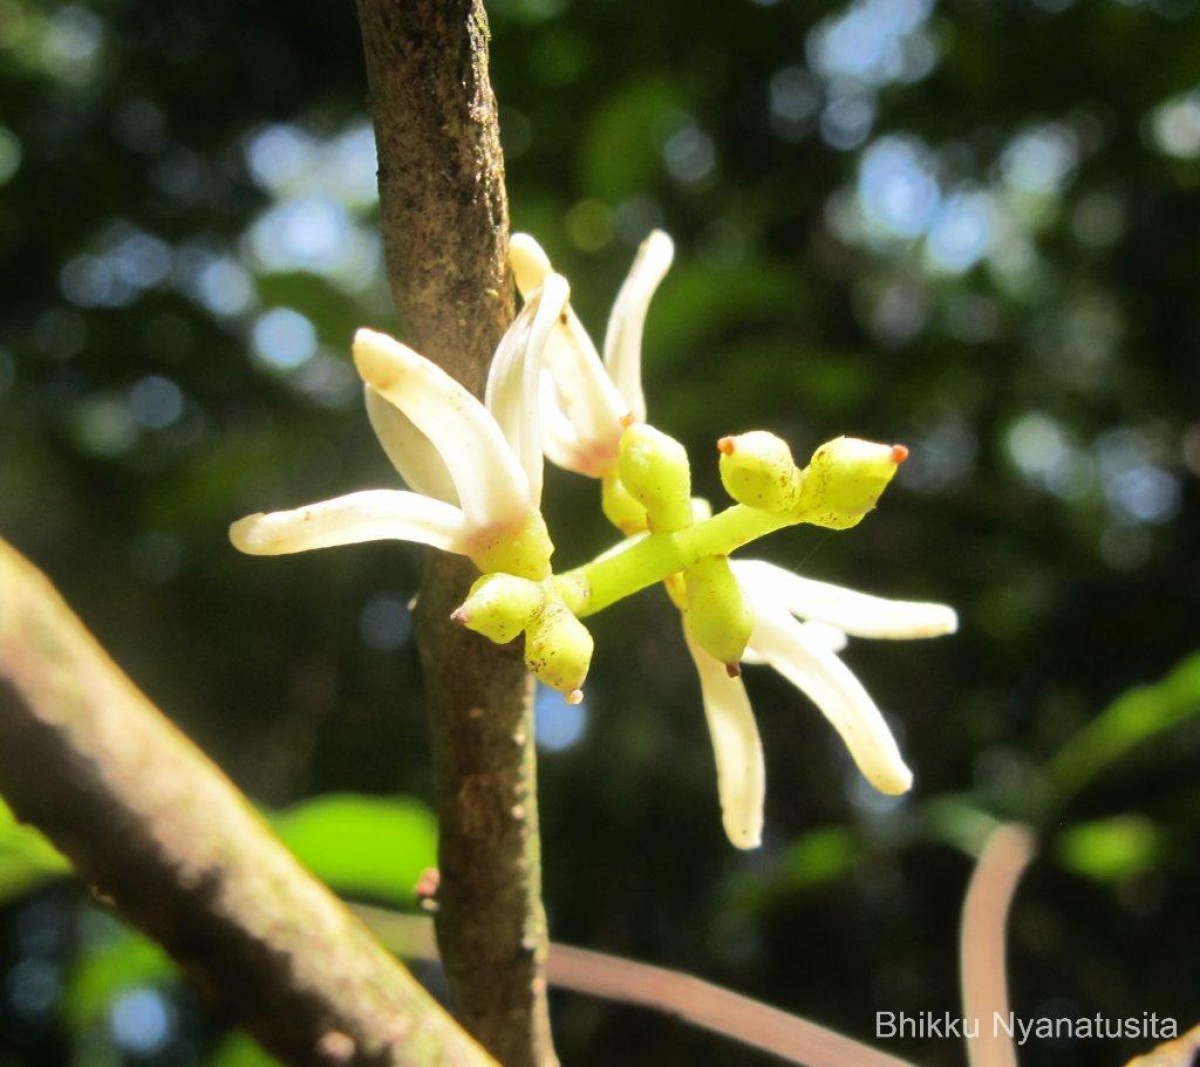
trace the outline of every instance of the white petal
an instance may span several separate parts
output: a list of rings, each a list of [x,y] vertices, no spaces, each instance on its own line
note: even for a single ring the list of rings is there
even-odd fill
[[[765,611],[758,614],[750,644],[770,665],[810,697],[838,732],[858,767],[871,784],[883,793],[894,795],[906,792],[912,785],[912,776],[881,713],[857,678],[834,653],[811,637],[800,623],[786,613]]]
[[[548,275],[518,315],[500,342],[490,368],[485,393],[485,404],[492,413],[525,471],[534,504],[540,503],[543,472],[543,460],[539,412],[539,384],[542,379],[542,356],[550,333],[556,326],[569,297],[569,287],[564,277],[553,273]]]
[[[523,299],[528,299],[530,294],[540,286],[545,278],[551,271],[551,262],[543,248],[531,235],[523,233],[515,233],[510,236],[508,255],[508,262],[518,289]]]
[[[820,622],[800,623],[808,641],[824,647],[833,652],[839,652],[845,649],[848,643],[845,633],[833,626]],[[753,644],[749,644],[741,659],[742,664],[759,665],[764,664],[768,661],[754,649]]]
[[[415,542],[450,551],[460,551],[465,531],[464,515],[457,507],[414,493],[396,490],[373,490],[359,492],[289,511],[252,515],[235,522],[230,529],[230,539],[239,550],[253,555],[276,555],[384,539],[395,539]]]
[[[571,461],[560,465],[587,476],[600,477],[616,463],[622,426],[620,420],[630,411],[630,407],[610,378],[602,363],[593,343],[573,310],[568,307],[565,317],[555,328],[545,349],[544,362],[554,386],[553,404],[572,425],[577,443]]]
[[[756,848],[761,844],[765,790],[765,773],[762,747],[755,719],[741,678],[730,678],[724,665],[698,647],[685,629],[684,636],[699,676],[705,713],[716,761],[718,790],[724,828],[731,843],[742,849]]]
[[[556,465],[590,477],[600,477],[615,464],[621,429],[620,420],[631,408],[609,376],[592,341],[574,311],[568,306],[548,339],[542,358],[554,388],[545,391],[542,407],[545,454]],[[527,234],[514,234],[510,240],[509,263],[523,298],[530,301],[552,272],[550,260],[536,240]]]
[[[491,413],[459,383],[427,359],[387,335],[361,328],[354,337],[354,360],[360,376],[386,400],[401,410],[437,449],[453,481],[467,521],[476,529],[519,523],[529,511],[531,502],[528,480]]]
[[[542,446],[545,458],[560,468],[578,473],[586,473],[579,457],[586,455],[586,448],[575,425],[564,411],[554,381],[547,375],[543,375],[539,390],[539,404]]]
[[[644,323],[651,298],[671,265],[675,248],[671,239],[663,231],[654,231],[641,245],[630,271],[616,299],[609,320],[605,339],[604,362],[609,374],[637,420],[643,422],[647,416],[641,378],[641,347]]]
[[[370,385],[363,385],[368,419],[383,449],[401,477],[412,490],[427,496],[453,504],[459,503],[457,493],[444,462],[434,445],[412,422],[404,413],[382,397]]]
[[[767,562],[754,560],[735,560],[732,564],[736,575],[751,598],[780,606],[795,615],[826,623],[852,636],[898,639],[931,637],[956,632],[958,615],[949,607],[938,603],[901,601],[875,597],[838,586],[805,578]]]

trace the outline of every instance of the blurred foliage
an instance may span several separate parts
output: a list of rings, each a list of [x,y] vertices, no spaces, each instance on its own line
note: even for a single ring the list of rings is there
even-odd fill
[[[952,1011],[958,912],[972,850],[997,817],[1033,820],[1048,841],[1015,905],[1010,952],[1014,1005],[1020,1013],[1197,1016],[1199,758],[1198,513],[1200,344],[1200,20],[1194,0],[885,0],[627,4],[612,0],[495,0],[490,7],[514,224],[537,234],[570,279],[582,318],[598,333],[637,241],[656,224],[675,236],[679,255],[646,324],[646,381],[653,420],[690,446],[698,490],[720,500],[712,442],[723,433],[769,427],[802,452],[838,432],[908,442],[914,453],[877,514],[849,534],[787,531],[762,549],[781,564],[883,595],[945,600],[961,610],[961,634],[924,645],[856,644],[848,658],[900,730],[918,788],[900,803],[871,795],[818,715],[777,676],[747,671],[768,757],[767,844],[742,856],[723,842],[699,697],[670,609],[651,591],[596,618],[597,660],[582,713],[542,701],[544,873],[556,937],[693,971],[869,1039],[875,1010]],[[395,482],[360,413],[347,339],[359,323],[401,331],[382,275],[362,66],[352,6],[77,0],[0,0],[0,530],[47,570],[114,656],[255,799],[275,809],[327,794],[428,796],[431,776],[407,606],[419,573],[414,552],[382,544],[268,561],[235,556],[224,533],[238,515]],[[0,1061],[161,1064],[243,1055],[181,990],[154,977],[154,960],[57,880],[46,848],[5,825],[0,832],[0,885],[6,895]],[[415,811],[341,798],[300,818],[304,857],[347,890],[394,902],[429,852],[429,827]],[[554,1011],[567,1064],[741,1064],[759,1060],[663,1019],[563,995]],[[606,546],[593,485],[551,471],[548,516],[565,565]],[[1029,1045],[1023,1065],[1119,1063],[1139,1048]],[[954,1043],[909,1041],[893,1050],[932,1065],[961,1062]]]
[[[341,894],[404,908],[416,906],[415,887],[422,872],[436,864],[436,822],[428,806],[410,798],[383,798],[347,794],[316,797],[269,817],[279,837],[310,870]],[[127,1050],[145,1055],[163,1052],[172,1060],[182,1054],[169,1034],[171,1016],[166,995],[179,993],[177,968],[156,944],[124,927],[107,914],[89,907],[78,916],[77,951],[62,980],[58,1010],[63,1023],[76,1035],[107,1043],[110,1024],[119,1046],[124,1025]],[[19,825],[7,808],[0,804],[0,905],[69,872],[67,863],[36,830]],[[252,1042],[233,1037],[214,1053],[214,1064],[264,1062]]]
[[[436,865],[436,820],[425,804],[407,799],[390,800],[349,795],[319,798],[296,806],[272,821],[276,832],[300,860],[327,883],[346,893],[407,907],[416,904],[414,889],[423,871]]]

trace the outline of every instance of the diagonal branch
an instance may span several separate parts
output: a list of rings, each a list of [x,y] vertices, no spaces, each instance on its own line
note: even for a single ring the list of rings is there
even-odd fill
[[[506,1067],[555,1064],[545,1000],[546,933],[542,902],[531,691],[519,653],[493,644],[450,623],[449,615],[464,598],[475,570],[461,561],[431,555],[416,615],[435,765],[441,878],[438,939],[459,1018]],[[495,103],[488,77],[487,24],[481,0],[357,0],[378,150],[382,227],[390,284],[410,343],[479,394],[495,347],[513,315],[513,289],[505,264],[508,218]]]
[[[770,1054],[786,1062],[811,1067],[915,1067],[911,1062],[889,1054],[820,1025],[688,974],[574,946],[551,943],[547,971],[553,987],[672,1014],[687,1023]],[[438,957],[427,919],[373,906],[355,905],[354,910],[386,944],[402,958],[436,962]]]
[[[293,1065],[448,1065],[478,1067],[493,1062],[444,1012],[344,906],[297,862],[221,772],[165,719],[112,662],[37,569],[0,540],[0,787],[18,817],[37,826],[70,858],[78,873],[132,923],[162,944],[219,1008],[245,1027],[271,1052]]]

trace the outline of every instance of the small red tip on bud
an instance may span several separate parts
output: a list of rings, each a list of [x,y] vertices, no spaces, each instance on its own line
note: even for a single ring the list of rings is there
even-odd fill
[[[573,706],[582,703],[584,697],[581,689],[576,689],[565,695],[565,702],[569,705]]]
[[[451,613],[450,620],[460,625],[466,625],[469,618],[468,614],[464,608],[460,606]]]
[[[629,427],[637,421],[632,412],[630,412],[622,416],[619,420],[621,427]]]
[[[725,663],[725,669],[727,674],[731,679],[739,677],[741,673],[740,664],[736,662]]]
[[[735,450],[735,442],[733,436],[726,436],[719,439],[717,443],[717,448],[720,453],[724,455],[732,455]]]
[[[909,449],[905,446],[901,444],[897,444],[892,446],[892,453],[891,457],[893,462],[898,466],[904,462],[909,457]]]

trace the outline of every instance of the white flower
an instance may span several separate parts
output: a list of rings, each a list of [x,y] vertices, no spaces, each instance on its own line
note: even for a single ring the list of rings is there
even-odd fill
[[[882,715],[859,680],[837,655],[849,636],[900,639],[931,637],[956,631],[957,614],[946,605],[881,599],[802,577],[762,560],[731,560],[732,569],[753,610],[755,622],[744,662],[769,664],[810,697],[838,732],[858,767],[872,785],[886,794],[900,794],[911,788],[912,776]],[[725,666],[687,639],[701,681],[702,695],[717,762],[719,792],[725,829],[732,843],[743,849],[760,844],[765,786],[761,748],[751,708],[741,678],[728,676]]]
[[[609,316],[602,359],[574,312],[568,307],[566,315],[555,327],[543,354],[548,374],[542,386],[543,447],[547,458],[559,467],[592,477],[601,477],[616,465],[623,416],[632,415],[637,422],[645,420],[646,408],[641,379],[641,345],[643,328],[650,300],[673,261],[674,247],[669,235],[655,230],[642,244]],[[539,244],[527,234],[514,234],[510,244],[509,261],[522,297],[530,300],[551,272],[550,261]]]
[[[547,274],[502,339],[490,368],[484,404],[428,359],[384,334],[365,329],[357,331],[353,347],[354,364],[365,384],[368,415],[384,450],[412,490],[366,490],[289,511],[253,515],[234,523],[229,532],[234,545],[246,553],[271,555],[387,538],[417,542],[468,556],[484,571],[502,570],[540,581],[549,575],[551,546],[540,512],[543,466],[537,398],[544,348],[567,303],[569,288],[561,275]]]
[[[754,614],[754,625],[743,662],[769,664],[810,697],[838,732],[863,775],[883,793],[900,794],[911,788],[912,776],[883,717],[862,684],[838,656],[848,636],[905,639],[951,633],[958,627],[955,612],[945,605],[881,599],[801,577],[766,562],[731,559],[732,570]],[[549,376],[542,386],[543,440],[546,456],[558,466],[601,479],[615,470],[625,414],[644,422],[647,411],[641,381],[641,339],[649,302],[672,262],[674,245],[666,234],[656,230],[642,244],[610,315],[602,359],[570,308],[553,330],[543,355]],[[706,718],[714,750],[724,828],[731,842],[739,848],[756,848],[761,842],[765,780],[763,753],[754,715],[741,677],[731,677],[725,665],[703,650],[684,627],[684,636],[698,672]],[[532,237],[514,235],[509,260],[523,297],[533,300],[551,269],[547,255]]]

